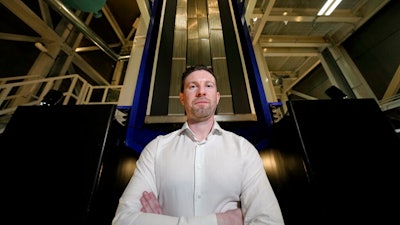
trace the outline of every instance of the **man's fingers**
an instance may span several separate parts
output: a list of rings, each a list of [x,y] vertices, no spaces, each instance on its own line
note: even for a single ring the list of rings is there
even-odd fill
[[[147,213],[151,213],[152,211],[152,210],[148,202],[144,196],[142,194],[142,198],[141,196],[140,201],[142,206],[141,211]]]
[[[143,212],[150,213],[162,214],[162,212],[160,204],[159,204],[157,199],[154,194],[155,193],[149,192],[143,192],[143,194],[140,200],[143,208],[142,209],[141,211]]]
[[[149,205],[152,210],[153,213],[162,214],[161,206],[160,205],[158,201],[153,192],[148,193],[147,191],[144,195]]]
[[[244,223],[243,213],[242,212],[240,208],[236,208],[238,209],[228,210],[227,212],[221,213],[217,213],[217,221],[218,225],[243,225]]]

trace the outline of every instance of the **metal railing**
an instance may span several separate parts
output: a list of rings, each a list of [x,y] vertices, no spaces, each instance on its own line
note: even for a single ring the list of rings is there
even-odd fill
[[[114,85],[94,86],[88,83],[87,81],[77,74],[72,75],[58,76],[59,77],[42,78],[39,76],[32,75],[0,78],[0,125],[3,123],[2,118],[8,117],[21,105],[41,105],[43,100],[50,90],[55,90],[62,93],[61,104],[65,105],[92,104],[118,104],[118,100],[120,96],[122,85]],[[400,107],[400,93],[387,99],[380,100],[379,105],[382,111],[384,111]]]
[[[122,85],[93,86],[77,74],[69,75],[46,78],[42,78],[38,76],[31,75],[5,78],[0,78],[0,116],[13,113],[19,105],[41,105],[43,100],[50,90],[54,90],[62,93],[62,98],[61,100],[63,105],[80,104],[117,104]]]
[[[394,95],[389,98],[383,99],[379,101],[379,104],[382,111],[390,110],[391,109],[400,107],[400,94],[395,94],[397,95]]]

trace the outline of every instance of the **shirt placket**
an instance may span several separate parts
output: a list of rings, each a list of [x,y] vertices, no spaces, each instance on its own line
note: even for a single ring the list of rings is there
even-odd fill
[[[194,210],[195,215],[201,215],[203,210],[204,204],[204,192],[202,185],[203,185],[204,177],[204,143],[196,142],[195,151],[195,179],[194,177],[195,184],[194,203],[195,205]]]

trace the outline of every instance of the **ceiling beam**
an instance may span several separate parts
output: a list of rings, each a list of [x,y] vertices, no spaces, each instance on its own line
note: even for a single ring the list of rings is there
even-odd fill
[[[102,9],[102,11],[110,25],[113,29],[115,33],[119,39],[122,44],[124,44],[127,42],[126,37],[125,37],[123,32],[114,16],[110,10],[107,4],[105,4]]]
[[[259,40],[259,45],[262,47],[304,47],[319,48],[323,48],[330,47],[331,45],[329,41],[322,37],[297,36],[293,36],[271,35],[262,35]]]
[[[262,33],[266,23],[269,19],[270,18],[268,18],[273,7],[275,3],[275,0],[269,0],[267,5],[263,11],[264,12],[261,17],[258,23],[255,23],[253,38],[252,42],[253,46],[257,44]]]
[[[350,10],[341,10],[337,9],[331,16],[317,16],[318,9],[306,9],[284,8],[273,8],[268,16],[268,21],[273,22],[279,22],[283,21],[294,22],[314,22],[312,23],[327,22],[350,23],[355,24],[359,22],[362,18],[362,17],[354,15]],[[259,9],[255,9],[253,14],[253,18],[261,19],[264,15],[263,11]]]
[[[318,49],[314,48],[304,48],[300,47],[294,48],[288,47],[276,48],[273,47],[269,48],[264,48],[263,55],[264,57],[268,57],[287,56],[292,56],[290,57],[299,56],[319,56],[320,52]]]
[[[392,97],[396,95],[400,89],[400,65],[399,65],[386,91],[385,92],[384,97],[383,95],[382,99],[387,99]]]

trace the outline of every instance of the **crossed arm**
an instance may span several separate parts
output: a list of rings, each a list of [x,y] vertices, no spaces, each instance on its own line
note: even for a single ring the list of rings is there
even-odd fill
[[[243,216],[242,212],[240,208],[238,208],[222,213],[218,213],[216,214],[218,225],[243,225],[244,223]],[[142,204],[141,212],[148,213],[163,214],[162,208],[161,207],[157,199],[153,193],[151,192],[143,192],[141,199],[140,197],[141,206]]]

